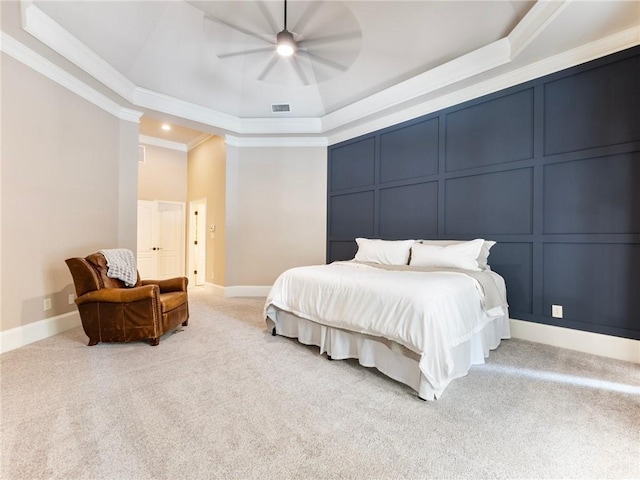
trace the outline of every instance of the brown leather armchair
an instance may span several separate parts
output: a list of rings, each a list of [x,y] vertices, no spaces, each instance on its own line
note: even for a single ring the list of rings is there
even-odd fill
[[[144,339],[149,339],[152,346],[158,345],[161,336],[180,325],[187,326],[189,316],[187,290],[188,279],[184,277],[161,280],[141,280],[138,273],[137,284],[132,287],[125,287],[124,282],[107,276],[107,266],[105,257],[100,253],[95,253],[84,258],[70,258],[65,261],[72,275],[77,295],[76,301],[84,330],[89,339],[89,347],[101,342],[126,342]]]

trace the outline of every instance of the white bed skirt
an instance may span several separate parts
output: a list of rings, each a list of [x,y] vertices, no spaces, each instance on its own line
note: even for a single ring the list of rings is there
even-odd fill
[[[420,355],[392,341],[327,326],[301,318],[291,313],[275,308],[275,313],[271,313],[267,319],[267,324],[270,331],[275,327],[277,334],[296,339],[303,344],[318,346],[321,354],[326,352],[332,359],[339,360],[351,358],[358,359],[359,363],[366,367],[374,367],[387,376],[407,385],[417,391],[420,398],[426,400],[436,400],[452,380],[466,375],[472,365],[483,364],[490,351],[498,347],[502,339],[510,338],[510,332],[508,315],[497,317],[467,341],[455,347],[451,351],[454,367],[445,385],[438,390],[434,389],[419,368]]]

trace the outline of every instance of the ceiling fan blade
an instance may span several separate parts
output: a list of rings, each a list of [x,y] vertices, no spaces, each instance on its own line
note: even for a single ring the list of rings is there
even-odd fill
[[[303,84],[303,85],[308,86],[309,82],[302,68],[299,63],[298,59],[295,56],[291,58],[292,64],[293,67],[299,78]]]
[[[272,59],[267,65],[258,78],[258,80],[264,80],[269,73],[273,68],[279,59],[280,57],[278,54],[274,55]]]
[[[296,32],[302,32],[305,28],[310,19],[311,19],[317,10],[321,6],[321,2],[317,1],[318,2],[312,2],[309,6],[303,13],[301,17],[300,17],[295,25],[289,30]]]
[[[261,12],[268,24],[271,30],[275,33],[281,30],[278,26],[275,20],[271,14],[264,1],[258,1],[257,3],[259,8]]]
[[[298,52],[307,55],[309,58],[334,69],[342,71],[346,71],[349,67],[327,59],[318,55],[317,55],[305,50],[298,50]]]
[[[226,53],[217,55],[220,59],[235,57],[243,55],[247,55],[264,52],[273,51],[273,46],[259,48],[235,52]]]
[[[244,28],[228,22],[222,19],[211,16],[205,13],[204,18],[219,24],[226,26],[246,35],[253,37],[270,44],[275,45],[275,41],[272,39],[270,40],[259,34],[251,31]]]
[[[357,31],[340,34],[332,35],[321,37],[311,38],[304,40],[298,41],[298,46],[302,48],[329,43],[331,43],[345,40],[359,38],[361,37],[361,32]]]

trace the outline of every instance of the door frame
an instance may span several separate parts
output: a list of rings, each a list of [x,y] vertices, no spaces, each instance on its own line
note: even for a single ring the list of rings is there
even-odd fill
[[[207,244],[206,226],[207,222],[206,214],[207,210],[207,198],[190,201],[189,204],[188,235],[188,269],[187,276],[189,280],[189,284],[194,286],[199,285],[204,285],[206,282]],[[202,229],[200,237],[204,251],[204,257],[200,264],[196,255],[195,247],[196,235],[196,221],[194,221],[195,211],[199,211],[198,215]],[[197,284],[195,271],[201,269],[203,282]]]

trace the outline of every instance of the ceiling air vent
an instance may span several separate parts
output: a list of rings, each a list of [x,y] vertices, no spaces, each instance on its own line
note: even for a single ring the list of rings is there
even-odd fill
[[[271,112],[274,113],[290,113],[290,104],[271,104]]]

